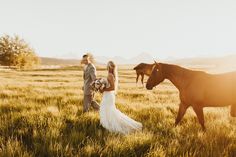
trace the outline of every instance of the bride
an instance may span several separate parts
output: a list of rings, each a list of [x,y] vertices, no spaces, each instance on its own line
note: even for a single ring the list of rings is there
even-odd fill
[[[142,124],[139,122],[137,122],[126,115],[124,114],[116,108],[115,103],[115,95],[117,90],[118,84],[118,79],[117,70],[116,66],[113,61],[109,61],[107,65],[108,75],[107,79],[110,85],[109,87],[102,90],[101,91],[103,94],[102,101],[100,107],[100,122],[102,126],[112,132],[122,133],[123,134],[127,134],[142,129]]]

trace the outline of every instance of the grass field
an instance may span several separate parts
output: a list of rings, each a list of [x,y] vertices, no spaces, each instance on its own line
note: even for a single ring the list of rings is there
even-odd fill
[[[136,87],[134,71],[126,68],[119,69],[120,83],[119,92],[117,96],[117,107],[123,112],[143,124],[143,131],[125,136],[109,132],[102,128],[99,122],[99,113],[92,111],[82,115],[82,100],[83,96],[82,87],[82,71],[75,69],[47,70],[23,71],[16,71],[12,70],[4,71],[0,71],[0,156],[96,156],[186,156],[191,157],[212,156],[210,157],[236,156],[236,119],[229,117],[229,108],[204,108],[207,131],[203,133],[191,108],[187,112],[179,127],[174,127],[174,123],[177,113],[179,100],[177,90],[171,83],[166,81],[152,91],[148,91],[142,87]],[[101,67],[98,71],[99,77],[106,77],[106,72]],[[101,100],[101,95],[96,93],[96,98],[98,102]]]

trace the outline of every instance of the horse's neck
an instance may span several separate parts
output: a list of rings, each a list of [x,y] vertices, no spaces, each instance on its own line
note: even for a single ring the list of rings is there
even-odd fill
[[[156,63],[152,64],[149,64],[149,68],[153,68],[153,67],[155,64]]]
[[[162,70],[164,73],[165,78],[171,81],[176,87],[177,88],[180,90],[184,87],[187,82],[186,77],[185,79],[184,75],[187,71],[186,69],[173,65],[163,64],[162,66]]]

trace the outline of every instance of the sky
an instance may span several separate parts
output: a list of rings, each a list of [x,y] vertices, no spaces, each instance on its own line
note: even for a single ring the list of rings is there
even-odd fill
[[[36,0],[0,0],[0,34],[18,35],[26,40],[35,50],[38,55],[48,57],[56,57],[75,58],[79,57],[86,52],[90,52],[97,56],[104,56],[109,57],[120,56],[126,58],[133,57],[141,53],[148,53],[157,58],[173,58],[222,56],[236,53],[236,0]]]

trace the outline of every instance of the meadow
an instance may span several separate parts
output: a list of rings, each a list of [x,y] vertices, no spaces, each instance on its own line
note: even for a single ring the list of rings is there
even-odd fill
[[[31,156],[95,156],[122,156],[126,157],[135,156],[157,156],[210,157],[236,156],[236,118],[229,117],[229,107],[219,108],[205,108],[204,111],[207,131],[203,132],[193,111],[190,107],[185,116],[178,127],[174,127],[175,119],[177,115],[179,99],[177,90],[170,82],[166,81],[151,91],[148,91],[140,85],[136,86],[135,79],[136,76],[131,67],[121,67],[119,70],[120,81],[119,82],[119,89],[116,100],[117,108],[129,116],[142,123],[144,127],[142,131],[127,135],[122,135],[108,132],[100,125],[98,112],[92,111],[88,113],[82,114],[82,105],[83,93],[82,89],[83,81],[81,68],[70,68],[23,71],[11,70],[0,70],[0,156],[22,156],[26,157]],[[107,74],[103,66],[98,69],[98,77],[105,77]],[[96,100],[100,102],[102,94],[96,93]]]

